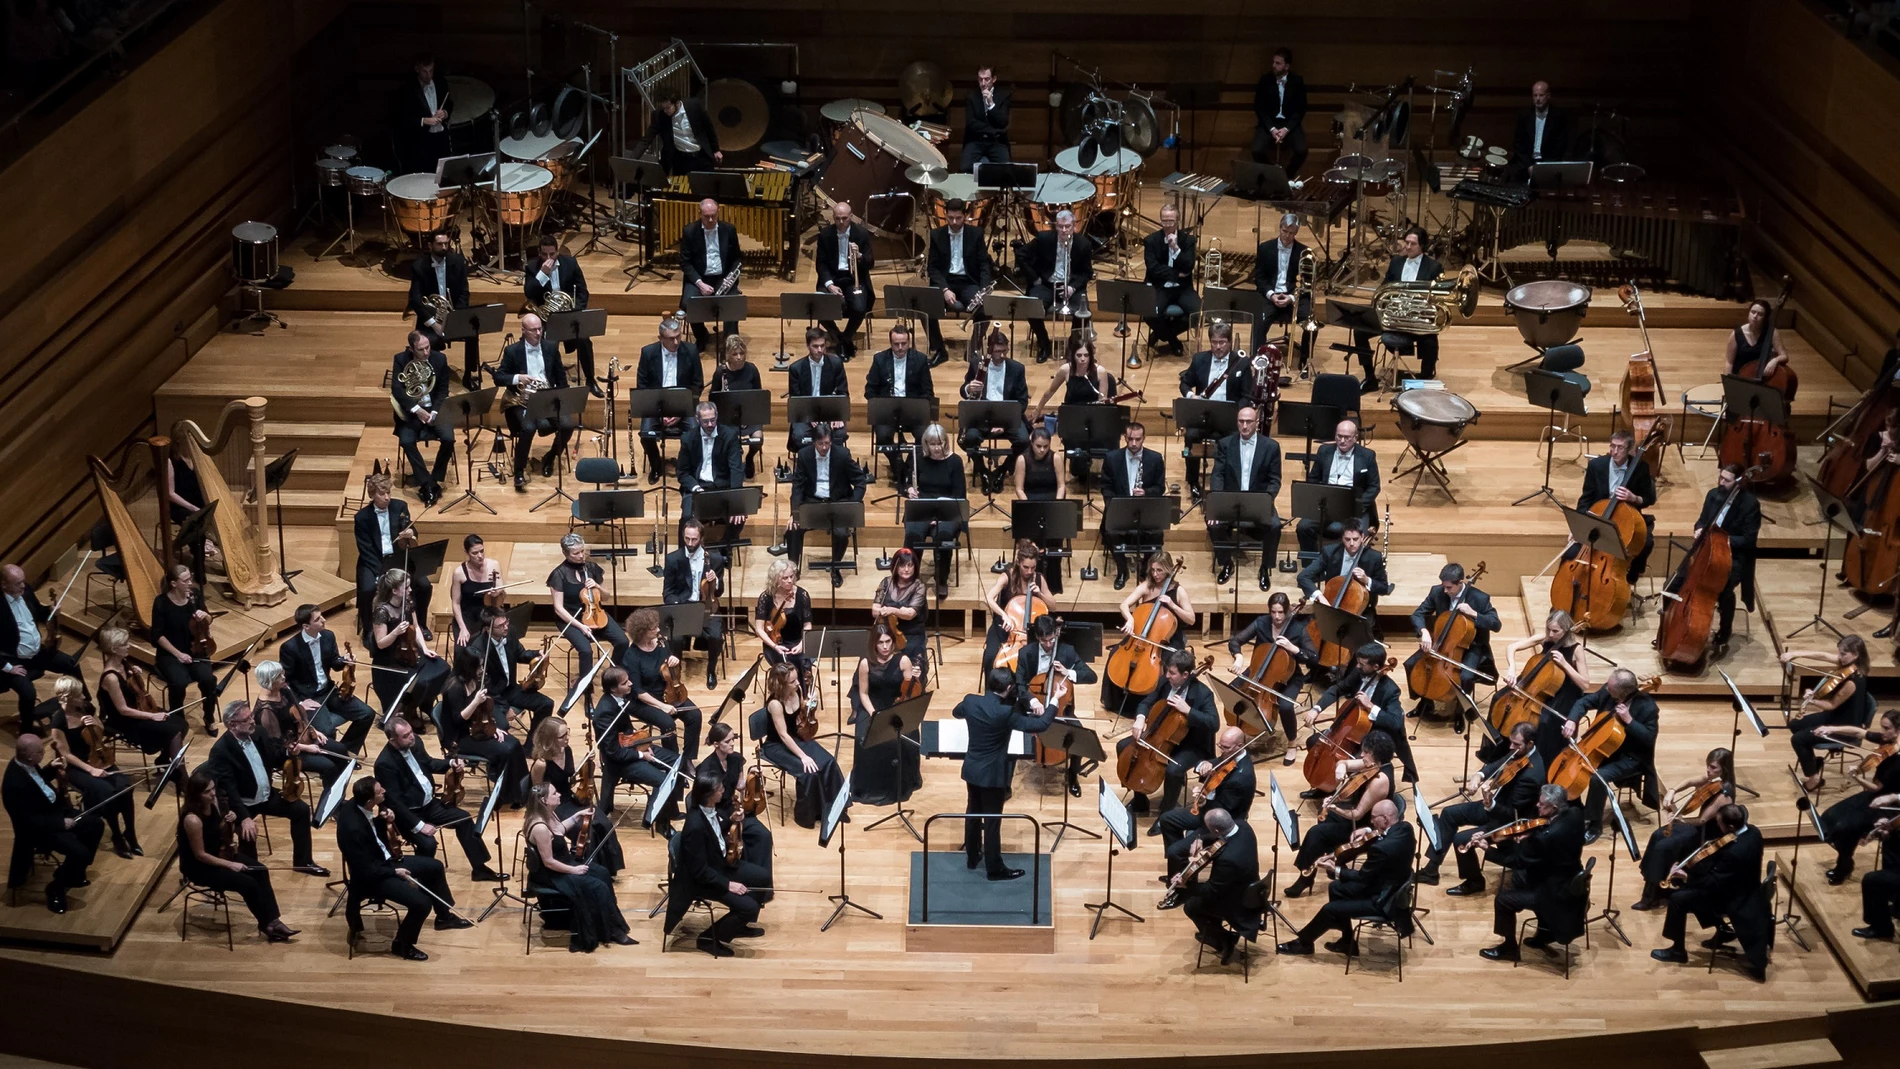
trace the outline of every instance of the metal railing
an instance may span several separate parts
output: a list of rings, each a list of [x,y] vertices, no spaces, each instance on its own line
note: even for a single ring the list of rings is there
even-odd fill
[[[1042,826],[1034,817],[1019,813],[985,814],[967,813],[938,813],[925,819],[922,838],[923,866],[923,885],[921,891],[921,923],[930,923],[929,895],[930,879],[930,862],[929,837],[932,823],[940,819],[1019,819],[1028,821],[1034,831],[1031,880],[1029,885],[1031,901],[1030,922],[1032,926],[1040,924],[1040,838]]]

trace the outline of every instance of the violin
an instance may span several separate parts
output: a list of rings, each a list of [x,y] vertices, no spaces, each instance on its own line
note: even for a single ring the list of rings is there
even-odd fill
[[[1370,607],[1370,585],[1353,577],[1352,572],[1357,568],[1359,554],[1348,558],[1342,556],[1342,574],[1327,580],[1319,592],[1319,601],[1343,612],[1363,616]],[[1338,668],[1351,663],[1352,651],[1345,646],[1324,640],[1320,633],[1317,621],[1309,621],[1309,638],[1319,653],[1319,662],[1323,667]],[[1361,547],[1360,556],[1369,547],[1369,543]]]
[[[1686,882],[1688,870],[1713,857],[1716,853],[1736,840],[1737,833],[1731,832],[1722,835],[1699,846],[1668,873],[1662,881],[1662,886],[1671,889],[1681,888]]]
[[[1482,833],[1482,837],[1489,843],[1494,844],[1501,841],[1521,837],[1550,824],[1550,818],[1534,817],[1515,820],[1491,831]],[[1461,853],[1468,853],[1474,846],[1468,841],[1455,847]]]
[[[683,664],[669,657],[673,663],[662,664],[661,674],[664,685],[662,701],[670,705],[679,705],[688,701],[688,690],[683,681]]]
[[[444,753],[449,763],[442,780],[441,796],[444,803],[449,806],[459,806],[465,798],[465,769],[461,762],[455,744],[451,743],[444,746]]]
[[[353,698],[357,684],[356,661],[351,643],[346,640],[344,646],[346,663],[339,673],[334,692],[338,700],[347,702]]]
[[[803,693],[803,682],[801,677],[799,706],[794,715],[793,731],[796,738],[801,741],[810,741],[817,738],[819,730],[817,707],[815,702],[806,698]]]
[[[1713,779],[1697,787],[1679,806],[1668,806],[1671,816],[1664,826],[1665,834],[1673,832],[1682,813],[1699,812],[1723,793],[1726,785],[1721,779]]]
[[[396,826],[396,815],[393,809],[385,806],[379,809],[378,819],[383,824],[382,835],[391,863],[403,858],[402,841]]]
[[[1176,588],[1183,561],[1176,557],[1171,576],[1155,598],[1135,607],[1131,615],[1133,626],[1132,633],[1110,654],[1105,671],[1106,678],[1129,693],[1144,694],[1152,692],[1162,678],[1161,656],[1167,643],[1178,632],[1180,621],[1173,611],[1162,607],[1161,600]]]
[[[610,621],[602,602],[602,588],[597,585],[589,585],[582,588],[579,594],[581,609],[576,618],[585,627],[592,629],[605,628]]]
[[[222,860],[235,861],[238,857],[238,826],[235,820],[225,818],[223,812],[215,810],[213,819],[216,825],[216,841],[215,852]],[[212,823],[201,818],[201,822],[208,824]]]
[[[189,653],[193,659],[210,659],[214,656],[215,645],[212,635],[212,619],[206,610],[201,597],[197,601],[198,608],[190,619],[188,625],[192,640]]]
[[[468,736],[481,740],[493,740],[499,736],[499,727],[494,714],[495,704],[493,697],[484,694],[476,703],[473,711],[466,720],[466,728]]]
[[[758,817],[765,812],[766,800],[761,771],[755,767],[746,772],[735,808],[741,810],[748,816]]]
[[[1167,891],[1158,907],[1162,909],[1172,908],[1180,903],[1184,888],[1198,877],[1200,873],[1212,865],[1215,858],[1225,846],[1227,839],[1216,839],[1202,850],[1191,857],[1177,877],[1178,882]]]
[[[109,769],[116,765],[116,745],[107,734],[88,698],[86,703],[87,709],[81,732],[81,736],[87,747],[94,766],[103,769]]]
[[[549,635],[544,637],[541,652],[530,664],[529,670],[520,684],[522,690],[530,692],[538,692],[546,683],[555,636]]]
[[[1408,686],[1416,697],[1436,701],[1448,701],[1459,687],[1463,658],[1477,638],[1478,630],[1473,619],[1458,611],[1467,592],[1486,572],[1486,563],[1481,561],[1466,578],[1447,608],[1436,617],[1430,628],[1434,655],[1422,652],[1408,672]]]
[[[1726,415],[1718,450],[1718,460],[1721,465],[1759,463],[1763,470],[1759,478],[1764,483],[1778,483],[1794,473],[1796,458],[1796,441],[1787,425],[1736,413]],[[1735,376],[1776,388],[1789,403],[1798,384],[1791,366],[1785,363],[1773,373],[1764,377],[1763,368],[1773,352],[1774,322],[1792,289],[1792,279],[1784,277],[1782,290],[1764,320],[1759,346],[1763,356],[1737,367]]]
[[[1755,466],[1738,479],[1715,518],[1697,538],[1665,590],[1675,598],[1665,598],[1660,614],[1656,649],[1665,664],[1692,670],[1705,657],[1717,601],[1725,587],[1733,562],[1728,534],[1722,525],[1743,489],[1763,470]]]
[[[1616,715],[1613,707],[1592,711],[1580,720],[1568,747],[1551,760],[1546,775],[1546,781],[1564,787],[1570,799],[1574,801],[1582,797],[1595,770],[1616,753],[1626,738],[1626,726]],[[1661,676],[1651,676],[1639,681],[1638,693],[1654,693],[1661,684]]]
[[[699,589],[699,601],[706,607],[707,611],[717,611],[718,607],[719,577],[711,568],[706,568],[702,573]]]
[[[1326,734],[1319,736],[1309,747],[1301,770],[1312,788],[1318,790],[1336,790],[1338,786],[1337,763],[1356,756],[1360,746],[1373,725],[1371,698],[1379,680],[1398,665],[1397,658],[1388,658],[1387,662],[1363,681],[1359,690],[1339,708]]]
[[[402,620],[410,625],[399,638],[396,648],[396,660],[400,665],[413,668],[419,666],[424,655],[423,642],[419,628],[413,617],[413,610],[410,604],[405,602]]]
[[[597,740],[591,716],[583,718],[587,754],[571,776],[570,791],[572,800],[580,804],[592,806],[596,798],[597,760]]]
[[[1028,689],[1031,696],[1043,702],[1046,707],[1054,706],[1057,718],[1073,716],[1074,695],[1070,671],[1052,658],[1050,671],[1036,675],[1030,680]],[[1035,764],[1040,767],[1053,767],[1066,763],[1069,752],[1044,744],[1042,735],[1037,735],[1035,746]]]
[[[1117,772],[1122,787],[1139,794],[1152,794],[1161,789],[1173,752],[1185,737],[1189,727],[1188,714],[1170,702],[1158,702],[1151,708],[1150,717],[1142,736],[1120,750],[1117,759]],[[1202,660],[1188,676],[1189,681],[1213,666],[1213,658],[1209,657]]]
[[[1323,815],[1330,806],[1344,808],[1346,801],[1359,793],[1381,773],[1382,767],[1374,765],[1352,773],[1339,784],[1336,790],[1321,803],[1320,810]]]
[[[913,673],[900,682],[899,700],[910,700],[921,696],[925,692],[924,683],[927,673],[929,653],[925,651],[921,655]]]
[[[1490,725],[1502,736],[1507,738],[1519,723],[1539,724],[1543,710],[1568,679],[1557,649],[1546,649],[1531,660],[1515,682],[1502,685],[1495,691],[1488,714]],[[1571,647],[1574,652],[1581,652],[1581,644]],[[1558,710],[1560,716],[1568,710]]]
[[[149,675],[142,667],[128,659],[124,663],[122,677],[125,684],[121,689],[123,698],[127,706],[134,711],[147,712],[159,712],[164,711],[154,707],[150,689]]]
[[[1030,578],[1025,592],[1009,600],[1005,606],[1004,619],[1007,635],[993,662],[994,666],[1012,671],[1016,669],[1018,656],[1029,642],[1029,629],[1036,619],[1049,613],[1049,608],[1037,591],[1038,572]]]
[[[302,754],[298,747],[300,743],[314,740],[311,726],[300,704],[287,697],[286,709],[291,715],[296,726],[285,746],[285,754],[281,769],[280,795],[288,802],[302,801],[303,787],[303,771]],[[259,701],[254,711],[259,716],[267,715],[265,707],[270,703]]]

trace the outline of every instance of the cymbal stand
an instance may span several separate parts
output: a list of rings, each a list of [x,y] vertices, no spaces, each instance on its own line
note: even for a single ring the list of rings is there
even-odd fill
[[[1506,209],[1502,206],[1486,204],[1482,206],[1489,212],[1488,247],[1479,266],[1479,277],[1481,281],[1508,289],[1514,284],[1501,258],[1501,233],[1502,217]]]
[[[590,237],[577,252],[577,256],[597,248],[618,256],[625,255],[602,238],[598,194],[597,169],[588,164],[588,194],[586,200],[586,225],[590,232]],[[586,104],[584,113],[585,123],[583,146],[593,147],[596,135],[594,113],[596,98],[593,88],[591,63],[583,63],[581,67],[583,75]],[[610,44],[615,35],[608,33]]]

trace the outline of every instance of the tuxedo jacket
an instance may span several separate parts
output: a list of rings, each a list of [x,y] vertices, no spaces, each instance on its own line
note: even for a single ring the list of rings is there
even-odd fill
[[[497,382],[503,385],[513,385],[517,377],[526,375],[528,371],[525,340],[518,340],[504,347],[495,374]],[[566,388],[569,384],[566,368],[561,360],[559,344],[544,336],[541,345],[541,353],[545,379],[549,388],[556,389]]]
[[[1541,157],[1543,162],[1569,160],[1571,133],[1570,114],[1565,110],[1553,107],[1547,110]],[[1535,108],[1526,108],[1519,113],[1514,124],[1513,153],[1525,167],[1536,161],[1533,155],[1535,143]]]
[[[1257,434],[1248,481],[1248,492],[1264,493],[1271,497],[1278,494],[1282,481],[1281,453],[1277,442],[1264,434]],[[1222,438],[1217,445],[1211,487],[1217,491],[1240,491],[1241,445],[1239,434]]]
[[[1127,449],[1121,448],[1109,454],[1102,463],[1104,498],[1135,496],[1128,478]],[[1156,497],[1165,494],[1165,465],[1160,452],[1144,447],[1140,463],[1141,481],[1145,496]]]
[[[422,820],[421,813],[425,805],[421,785],[404,761],[402,753],[393,745],[386,745],[374,761],[374,777],[385,789],[385,803],[396,811],[398,829],[409,832]],[[448,771],[449,763],[446,759],[432,756],[427,752],[422,740],[417,737],[410,751],[421,771],[431,777],[433,791],[433,777]]]
[[[406,349],[393,355],[389,380],[391,398],[402,415],[398,418],[404,422],[414,421],[415,417],[411,410],[415,404],[420,403],[422,407],[440,413],[449,393],[449,373],[445,356],[439,351],[431,350],[428,361],[434,377],[432,387],[427,397],[420,402],[413,402],[403,391],[399,376],[411,353]]]
[[[316,699],[319,691],[323,689],[323,673],[312,659],[309,646],[303,636],[303,632],[299,629],[279,645],[278,658],[292,697],[298,701]],[[340,654],[335,634],[327,629],[320,633],[318,647],[323,670],[339,671],[349,664]]]
[[[1581,511],[1588,511],[1590,507],[1610,497],[1610,458],[1607,453],[1588,460],[1582,490],[1577,507]],[[1657,487],[1647,464],[1637,463],[1632,470],[1624,487],[1641,500],[1634,503],[1639,510],[1649,507],[1657,500]]]
[[[352,897],[373,894],[387,879],[398,878],[395,863],[385,854],[388,844],[383,837],[381,820],[372,821],[354,801],[346,801],[337,806],[334,813],[339,851],[347,863]]]
[[[518,665],[532,663],[538,655],[538,651],[526,648],[518,639],[511,635],[505,640],[506,645],[499,656],[493,651],[494,641],[486,631],[479,631],[466,647],[467,653],[482,663],[482,684],[492,695],[515,687]]]
[[[853,287],[853,281],[848,271],[838,267],[840,246],[839,235],[835,225],[828,224],[820,228],[816,237],[815,258],[816,275],[818,288],[822,289],[829,284],[834,284],[848,294]],[[857,274],[856,285],[868,295],[873,293],[871,273],[874,261],[870,231],[863,224],[852,222],[848,228],[850,243],[858,247]]]
[[[1021,402],[1026,408],[1030,399],[1030,395],[1024,366],[1016,360],[1006,358],[1004,366],[1004,400]],[[974,378],[987,383],[987,373],[982,364],[977,364],[970,372],[966,372],[963,383],[967,385]],[[959,400],[964,396],[959,393]]]
[[[691,583],[691,569],[684,549],[674,549],[665,556],[663,580],[663,604],[680,604],[696,600],[697,592]],[[705,548],[705,570],[723,577],[727,562],[723,554]]]
[[[704,374],[699,350],[695,345],[681,340],[678,346],[676,361],[676,386],[690,391],[695,399],[701,398],[704,390]],[[636,370],[635,388],[639,390],[657,390],[663,388],[662,347],[656,340],[641,349]]]
[[[1421,255],[1419,268],[1415,281],[1422,282],[1436,280],[1442,275],[1442,265],[1435,259],[1428,254]],[[1404,257],[1393,257],[1388,265],[1384,281],[1390,283],[1401,281],[1405,261]]]
[[[1307,566],[1299,573],[1298,580],[1303,591],[1310,596],[1329,580],[1342,574],[1346,558],[1343,542],[1335,542],[1323,547]],[[1385,560],[1379,550],[1368,544],[1362,548],[1356,565],[1368,575],[1370,592],[1376,597],[1391,593],[1394,587],[1387,577]]]
[[[724,490],[744,486],[743,445],[735,428],[722,425],[717,428],[713,441],[712,482],[704,482],[699,478],[704,459],[704,445],[700,429],[696,425],[685,428],[680,436],[677,468],[682,490],[689,493],[702,489]]]
[[[703,152],[708,156],[720,151],[716,127],[701,99],[693,98],[682,101],[690,127]],[[651,115],[649,129],[654,131],[658,139],[662,164],[669,174],[678,172],[677,163],[681,154],[674,141],[674,118],[657,109]]]
[[[205,765],[215,782],[221,805],[240,820],[250,818],[253,814],[245,800],[256,795],[259,785],[236,737],[227,732],[220,735],[211,748]],[[267,781],[271,772],[283,764],[283,751],[277,741],[259,732],[253,738]],[[270,785],[266,782],[263,786],[267,791]]]
[[[574,298],[576,311],[589,307],[589,294],[583,272],[573,256],[563,253],[556,256],[556,269],[561,290]],[[524,291],[527,301],[538,305],[544,303],[550,287],[539,278],[541,267],[538,254],[531,254],[524,269]]]
[[[823,359],[821,369],[818,373],[818,396],[850,396],[850,391],[843,364],[839,357],[827,354]],[[787,382],[790,398],[813,396],[813,367],[809,358],[802,356],[787,369]]]
[[[980,287],[993,281],[993,265],[980,231],[966,223],[961,233],[964,274],[954,278],[974,283]],[[952,260],[948,227],[939,227],[930,232],[927,262],[928,277],[932,286],[940,289],[949,287],[952,280],[951,270]]]
[[[1020,248],[1019,265],[1031,286],[1048,284],[1055,269],[1057,258],[1057,236],[1053,230],[1038,232],[1033,239]],[[1078,230],[1071,238],[1070,269],[1069,277],[1070,285],[1079,291],[1092,276],[1093,240]]]
[[[1293,131],[1299,129],[1308,110],[1308,96],[1305,81],[1299,73],[1287,73],[1283,103],[1278,78],[1268,69],[1257,84],[1255,96],[1255,110],[1259,129],[1270,130],[1280,126]]]
[[[822,499],[816,496],[817,474],[820,461],[814,447],[808,445],[800,450],[796,460],[791,503],[794,509],[807,502],[826,500],[836,502],[861,500],[867,475],[848,452],[834,443],[824,461],[829,467],[830,497]]]
[[[1273,292],[1279,275],[1278,251],[1278,237],[1257,246],[1253,280],[1256,290],[1264,295]],[[1299,264],[1308,247],[1296,240],[1292,246],[1287,265],[1287,275],[1283,292],[1290,293],[1295,289]],[[1306,297],[1310,299],[1310,290]]]
[[[1160,287],[1170,284],[1191,291],[1193,287],[1193,276],[1196,265],[1197,236],[1186,230],[1177,231],[1177,251],[1173,263],[1169,263],[1166,237],[1163,231],[1157,229],[1144,239],[1144,280],[1149,286]]]
[[[1244,352],[1231,349],[1228,354],[1229,367],[1233,373],[1226,378],[1226,400],[1236,402],[1252,397],[1253,373],[1251,363]],[[1204,395],[1216,377],[1212,372],[1213,358],[1211,350],[1204,350],[1193,355],[1187,369],[1182,372],[1179,384],[1183,397],[1191,390]]]
[[[438,295],[439,289],[432,256],[426,253],[412,263],[407,309],[413,314],[419,329],[435,314],[423,302],[424,296]],[[470,301],[465,259],[460,253],[452,252],[445,257],[445,273],[448,289],[439,295],[448,297],[452,308],[458,310],[468,308]],[[438,322],[435,328],[439,330],[447,324]]]
[[[1476,637],[1468,652],[1478,654],[1479,658],[1475,663],[1467,657],[1466,664],[1489,665],[1493,662],[1490,635],[1501,628],[1501,619],[1487,593],[1472,585],[1467,587],[1461,602],[1470,606],[1477,615],[1470,620],[1476,627]],[[1429,627],[1441,614],[1449,609],[1452,599],[1435,583],[1410,617],[1413,632]]]
[[[1047,706],[1040,715],[1018,710],[1016,702],[993,695],[969,695],[953,709],[953,716],[966,721],[968,740],[960,777],[972,787],[996,789],[1008,787],[1013,777],[1014,766],[1007,749],[1013,730],[1037,735],[1048,729],[1054,720],[1055,709]]]
[[[690,289],[700,280],[715,288],[741,263],[741,250],[736,231],[731,223],[721,220],[716,224],[717,242],[721,271],[716,275],[710,274],[706,267],[707,238],[702,223],[695,219],[684,229],[679,242],[679,252],[684,284]]]
[[[1355,446],[1353,458],[1354,477],[1353,486],[1355,501],[1364,517],[1376,516],[1376,501],[1380,488],[1379,464],[1375,453],[1362,443]],[[1338,451],[1336,444],[1329,442],[1318,447],[1308,466],[1307,481],[1326,483]]]
[[[1012,93],[1008,87],[999,84],[992,87],[991,96],[993,104],[986,106],[981,88],[972,88],[966,98],[965,142],[1007,141]]]
[[[381,552],[381,537],[373,505],[366,504],[355,513],[353,525],[359,563],[369,563],[379,575],[387,568],[389,559]],[[406,501],[401,498],[392,496],[388,510],[391,541],[413,522]],[[399,549],[390,554],[391,559],[401,553]],[[330,651],[334,654],[334,640]]]
[[[868,398],[887,398],[894,397],[895,359],[891,350],[887,348],[873,354],[863,394]],[[922,398],[934,396],[934,391],[928,361],[929,355],[914,348],[906,355],[905,398]]]
[[[0,664],[21,664],[22,660],[18,654],[22,637],[12,612],[7,609],[4,598],[0,598]],[[45,623],[50,617],[50,609],[41,602],[33,588],[29,584],[23,595],[30,616],[38,623]]]

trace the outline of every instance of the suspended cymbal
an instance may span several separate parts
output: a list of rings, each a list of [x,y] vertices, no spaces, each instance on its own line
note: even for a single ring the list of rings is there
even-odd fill
[[[952,98],[953,89],[948,78],[940,67],[928,61],[915,61],[903,68],[898,77],[899,98],[906,112],[936,112],[947,108]]]
[[[1147,158],[1159,147],[1160,139],[1157,119],[1148,98],[1138,94],[1131,94],[1123,103],[1124,107],[1121,125],[1121,145]]]
[[[760,142],[767,127],[769,111],[763,92],[749,82],[738,79],[723,78],[709,82],[706,89],[707,109],[717,130],[721,149],[734,151],[751,148]]]
[[[946,167],[938,167],[916,164],[907,168],[905,172],[906,179],[914,184],[927,188],[941,185],[951,176]]]

